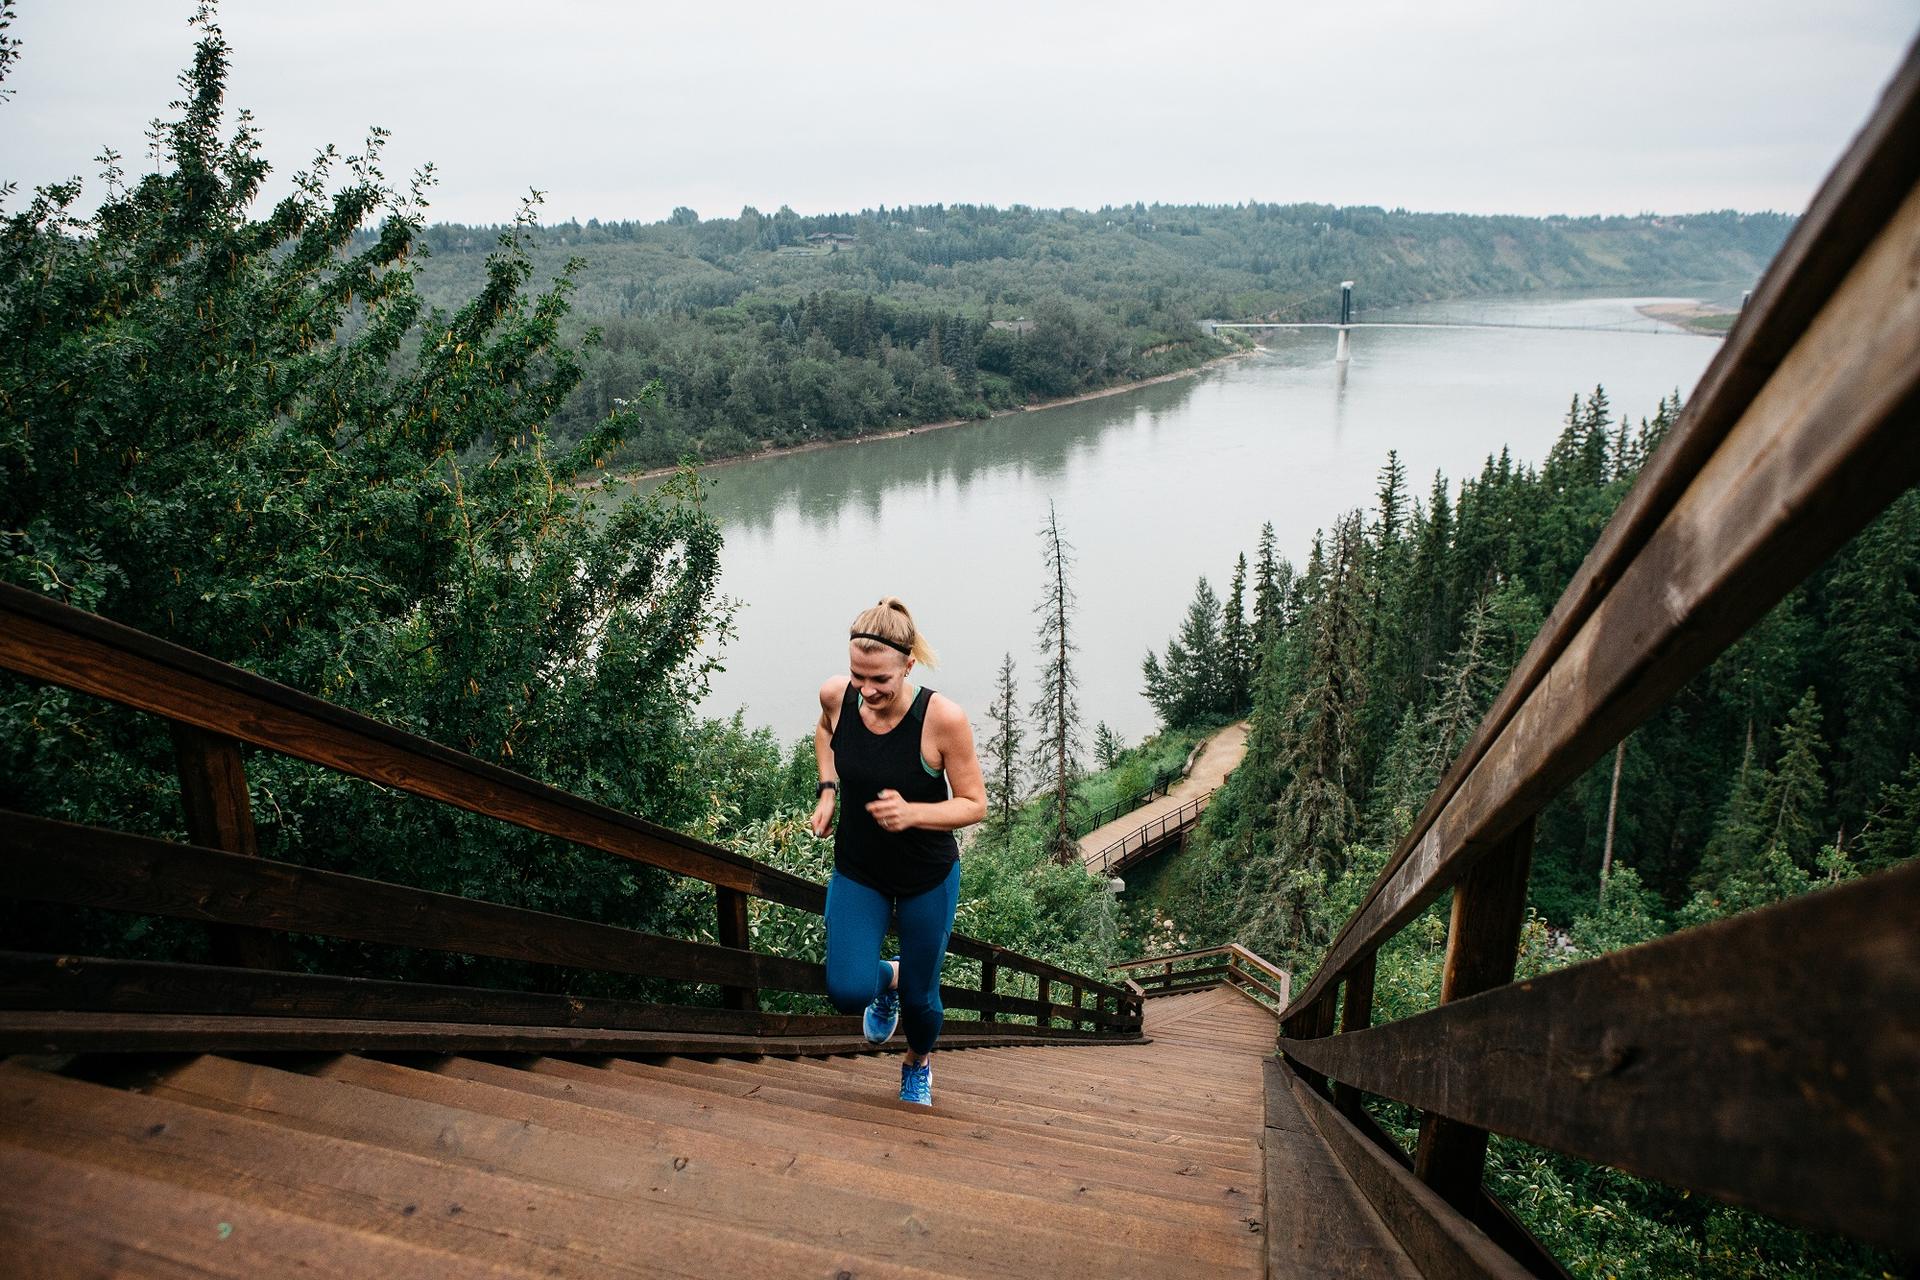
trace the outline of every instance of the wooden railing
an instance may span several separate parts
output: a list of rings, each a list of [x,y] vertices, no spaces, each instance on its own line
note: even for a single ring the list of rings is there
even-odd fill
[[[1486,717],[1286,1014],[1281,1049],[1308,1085],[1337,1084],[1328,1145],[1365,1153],[1369,1182],[1351,1165],[1384,1221],[1433,1222],[1421,1197],[1436,1194],[1499,1240],[1513,1239],[1488,1208],[1480,1185],[1489,1130],[1920,1257],[1920,865],[1910,865],[1512,985],[1537,813],[1920,476],[1920,50],[1916,50],[1769,270],[1666,442],[1655,453]],[[1439,1008],[1386,1025],[1371,1026],[1376,957],[1382,945],[1439,896],[1451,892],[1451,918]],[[1407,1102],[1425,1113],[1409,1174],[1380,1163],[1383,1138],[1359,1104],[1364,1093]],[[1402,1240],[1442,1266],[1458,1247],[1414,1226]]]
[[[1077,839],[1166,794],[1172,785],[1185,775],[1181,767],[1171,767],[1158,774],[1147,787],[1089,814],[1073,823],[1070,828],[1071,834]]]
[[[1149,820],[1087,859],[1085,864],[1090,871],[1103,875],[1115,874],[1172,839],[1183,835],[1205,809],[1211,800],[1211,793],[1187,801],[1174,810]]]
[[[0,952],[0,1049],[257,1048],[297,1044],[636,1047],[673,1035],[817,1036],[857,1031],[857,1019],[761,1012],[758,992],[825,993],[821,964],[748,950],[748,898],[822,914],[824,886],[506,770],[178,646],[13,586],[0,584],[0,668],[70,688],[172,721],[191,845],[0,811],[0,895],[199,921],[212,929],[216,965],[192,965]],[[717,946],[281,863],[257,856],[241,748],[250,745],[714,885]],[[289,972],[285,934],[307,934],[704,984],[720,988],[722,1007],[664,1005]],[[948,952],[979,963],[979,987],[942,986],[947,1007],[978,1012],[979,1022],[950,1020],[949,1029],[1026,1037],[1137,1038],[1142,1018],[1139,994],[957,933]],[[1032,997],[999,990],[1004,973],[1031,979]]]
[[[1203,990],[1224,984],[1234,986],[1277,1013],[1289,1004],[1292,976],[1236,942],[1202,949],[1141,958],[1109,965],[1109,971],[1127,977],[1147,997]]]

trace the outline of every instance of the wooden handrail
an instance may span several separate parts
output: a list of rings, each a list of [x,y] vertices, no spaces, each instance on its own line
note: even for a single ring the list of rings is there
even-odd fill
[[[1472,1125],[1747,1205],[1821,1229],[1837,1230],[1912,1254],[1919,1253],[1920,1115],[1912,1088],[1920,1076],[1920,1037],[1914,1033],[1920,993],[1920,864],[1909,865],[1618,952],[1373,1028],[1284,1044],[1288,1055],[1316,1072]]]
[[[713,964],[705,981],[721,981],[733,1007],[746,1008],[760,985],[802,991],[823,989],[813,977],[787,987],[807,965],[749,952],[725,928],[731,914],[738,935],[743,897],[727,912],[727,894],[748,895],[816,914],[824,913],[825,886],[499,767],[193,651],[10,584],[0,584],[0,669],[55,683],[208,732],[561,839],[715,884],[721,898],[722,946],[704,948]],[[955,934],[949,940],[949,952],[1066,988],[1067,1005],[954,989],[954,1007],[1138,1028],[1139,994],[997,945]],[[271,877],[286,866],[254,858],[252,870],[224,861],[222,875]],[[245,929],[262,923],[240,911],[233,922]],[[8,814],[12,831],[39,820]],[[110,845],[116,834],[77,827]],[[704,945],[658,938],[671,949]],[[1080,1006],[1081,992],[1094,993],[1095,1008]],[[1115,1002],[1111,1017],[1097,1007],[1106,998]],[[47,828],[35,828],[38,840],[54,841]],[[59,838],[71,845],[81,840],[69,832]],[[646,969],[651,976],[687,976]]]
[[[1920,182],[1920,59],[1911,53],[1883,105],[1822,189],[1675,426],[1617,512],[1472,739],[1287,1013],[1301,1014],[1352,966],[1464,875],[1480,851],[1514,828],[1612,746],[1920,476],[1920,438],[1911,425],[1920,388],[1920,297],[1908,266],[1920,225],[1915,189]]]
[[[1210,802],[1212,792],[1185,802],[1176,809],[1149,820],[1087,859],[1088,868],[1098,874],[1106,874],[1120,864],[1124,864],[1136,848],[1143,850],[1160,838],[1193,822]]]
[[[1910,923],[1920,911],[1920,867],[1910,866],[1514,985],[1535,819],[1541,809],[1920,477],[1920,126],[1920,45],[1914,46],[1876,111],[1796,229],[1667,440],[1652,457],[1489,712],[1302,991],[1285,1009],[1281,1047],[1310,1090],[1334,1083],[1335,1108],[1364,1130],[1363,1090],[1424,1109],[1412,1173],[1441,1199],[1468,1214],[1485,1199],[1480,1177],[1490,1130],[1908,1252],[1920,1252],[1920,1223],[1907,1208],[1919,1192],[1920,1113],[1910,1103],[1920,1063],[1920,947]],[[1400,1021],[1370,1025],[1378,948],[1447,890],[1454,894],[1439,1008]]]

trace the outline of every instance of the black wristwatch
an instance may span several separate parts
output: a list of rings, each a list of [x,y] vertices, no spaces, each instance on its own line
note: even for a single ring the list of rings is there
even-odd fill
[[[830,789],[838,793],[839,789],[839,785],[837,781],[833,780],[824,780],[818,783],[816,791],[816,796]]]

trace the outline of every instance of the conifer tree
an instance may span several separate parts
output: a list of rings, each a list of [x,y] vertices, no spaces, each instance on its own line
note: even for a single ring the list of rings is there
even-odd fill
[[[1036,732],[1031,758],[1036,775],[1045,779],[1048,799],[1047,825],[1051,828],[1050,851],[1056,860],[1070,864],[1077,855],[1072,833],[1073,783],[1078,774],[1080,715],[1076,694],[1078,682],[1071,660],[1077,646],[1072,639],[1072,621],[1075,599],[1071,583],[1071,545],[1064,537],[1052,502],[1040,531],[1046,580],[1041,599],[1033,611],[1040,616],[1036,644],[1042,660],[1039,692],[1031,711]]]
[[[1291,743],[1283,767],[1289,781],[1278,802],[1277,851],[1284,863],[1312,867],[1336,876],[1344,866],[1345,846],[1357,828],[1354,795],[1358,785],[1357,721],[1365,699],[1364,672],[1354,659],[1361,641],[1365,585],[1361,567],[1361,537],[1357,520],[1350,517],[1336,529],[1333,556],[1327,567],[1324,586],[1313,613],[1304,679],[1291,710]]]
[[[1024,735],[1019,711],[1016,672],[1012,657],[1009,651],[1003,657],[989,711],[992,731],[982,745],[991,805],[1004,830],[1011,830],[1013,813],[1021,794],[1021,747]]]
[[[1802,866],[1810,866],[1821,841],[1820,820],[1826,799],[1826,786],[1818,759],[1827,748],[1820,734],[1821,715],[1815,691],[1810,687],[1791,713],[1781,731],[1779,760],[1774,770],[1767,776],[1759,804],[1756,823],[1765,853],[1782,852]]]
[[[1283,627],[1283,609],[1292,569],[1276,557],[1275,534],[1271,521],[1262,524],[1256,553],[1252,629],[1257,661],[1263,661],[1265,654]]]
[[[1223,712],[1235,717],[1247,709],[1251,694],[1251,682],[1255,660],[1254,635],[1245,613],[1245,596],[1248,565],[1245,555],[1241,554],[1237,559],[1224,609],[1221,631],[1221,644],[1223,659]]]
[[[1881,870],[1907,859],[1920,857],[1920,753],[1909,757],[1905,771],[1899,779],[1883,785],[1876,807],[1860,834],[1860,864],[1863,871]]]
[[[1124,750],[1124,743],[1118,734],[1104,720],[1097,723],[1094,736],[1094,751],[1096,760],[1102,770],[1110,770],[1114,768],[1120,755]]]
[[[1201,725],[1226,711],[1226,662],[1221,631],[1222,605],[1204,575],[1199,580],[1178,634],[1169,641],[1164,661],[1149,652],[1143,662],[1147,696],[1166,727],[1175,728]]]
[[[1883,786],[1895,779],[1906,757],[1920,748],[1920,602],[1920,490],[1909,490],[1861,533],[1836,562],[1829,593],[1832,604],[1827,633],[1841,690],[1842,731],[1838,738],[1837,798],[1844,813],[1866,814]]]

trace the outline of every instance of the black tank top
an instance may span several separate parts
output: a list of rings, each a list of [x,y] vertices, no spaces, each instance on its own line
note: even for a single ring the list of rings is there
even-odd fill
[[[958,843],[952,832],[915,828],[890,833],[881,828],[865,807],[885,789],[895,790],[909,803],[936,803],[950,798],[945,774],[930,774],[923,764],[920,746],[928,702],[933,691],[922,686],[902,721],[886,734],[874,734],[861,719],[857,690],[850,681],[830,743],[841,786],[841,810],[835,837],[835,869],[849,878],[890,896],[909,896],[930,890],[945,879],[958,856]]]

